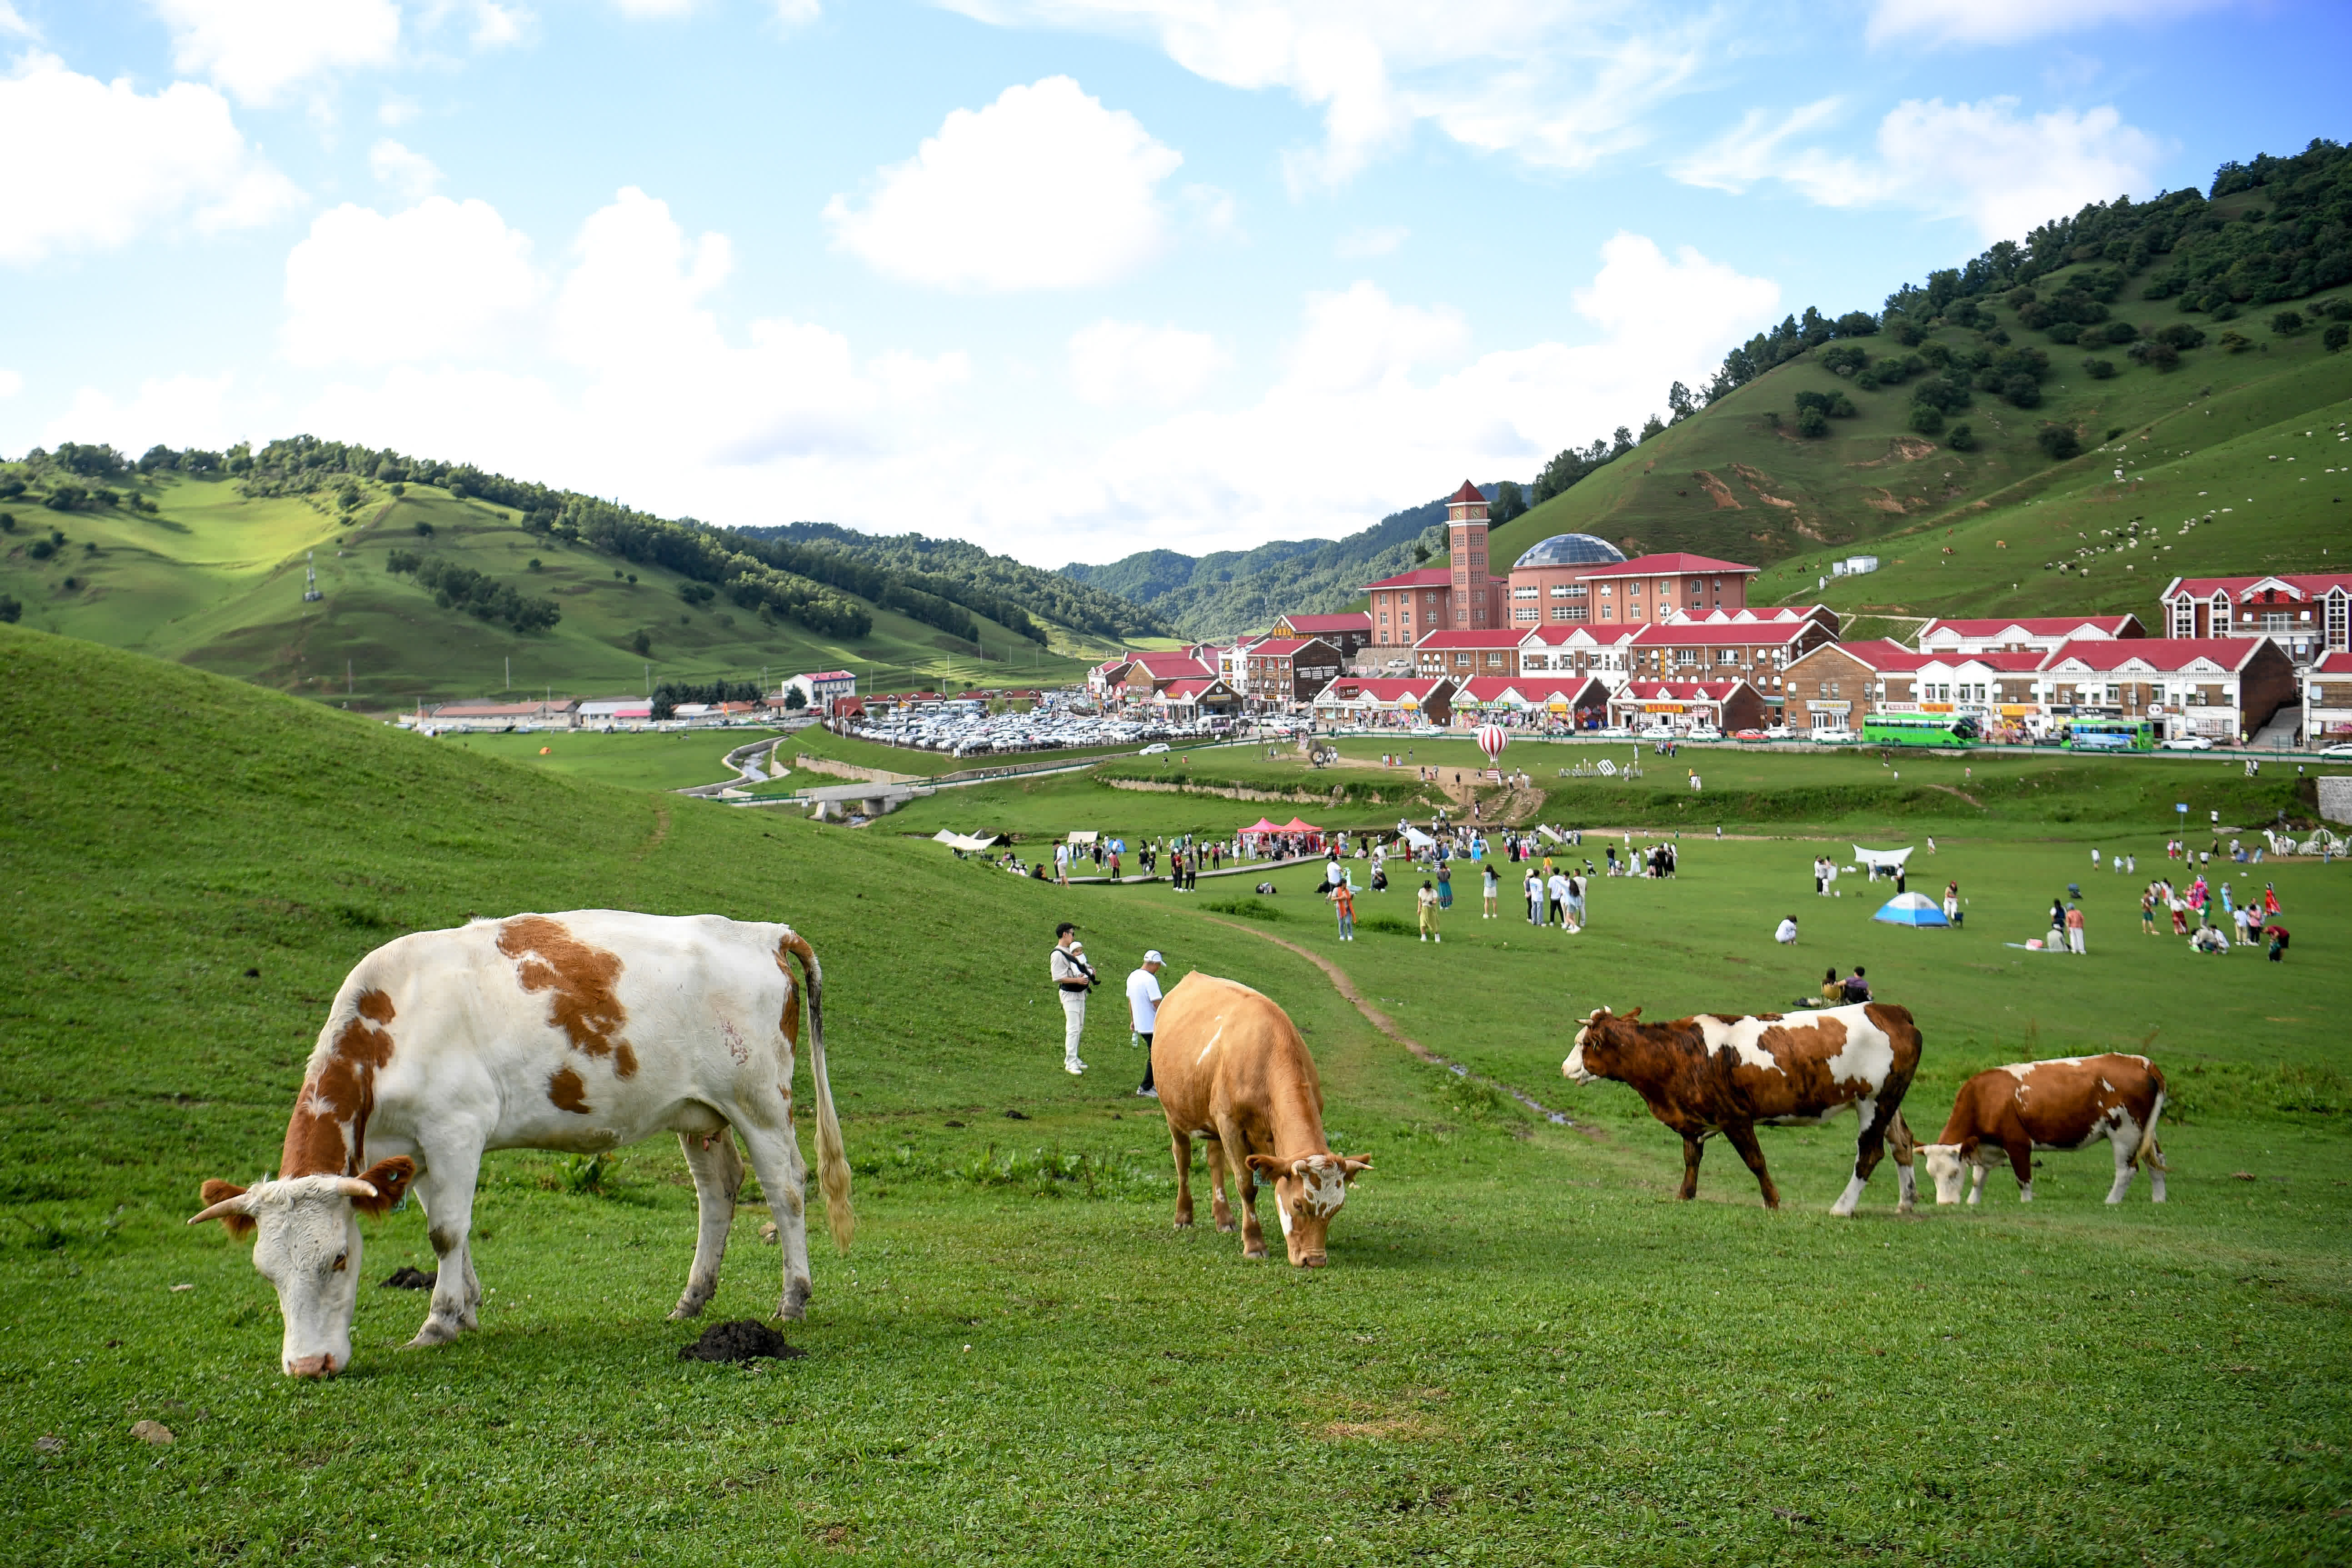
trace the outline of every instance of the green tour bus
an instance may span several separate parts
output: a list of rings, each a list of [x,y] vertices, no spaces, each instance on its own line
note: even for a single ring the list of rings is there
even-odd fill
[[[2109,718],[2085,718],[2068,721],[2061,743],[2064,749],[2147,752],[2156,749],[2157,742],[2153,722],[2144,719]]]
[[[1873,712],[1864,716],[1862,743],[1947,749],[1970,747],[1980,740],[1974,718],[1950,713],[1903,712]]]

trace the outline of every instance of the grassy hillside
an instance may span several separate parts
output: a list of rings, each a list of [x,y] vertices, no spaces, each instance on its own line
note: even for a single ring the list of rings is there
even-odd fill
[[[505,691],[509,675],[516,692],[627,693],[663,679],[780,678],[800,668],[848,667],[883,685],[955,682],[1026,683],[1070,679],[1102,643],[1056,629],[1051,652],[983,618],[978,641],[962,640],[889,609],[871,605],[872,633],[856,640],[825,636],[787,620],[767,621],[719,596],[694,603],[680,595],[703,586],[656,563],[618,560],[585,543],[528,531],[511,509],[422,483],[364,485],[360,505],[340,511],[324,493],[248,497],[236,480],[156,472],[122,488],[154,506],[57,512],[22,499],[0,503],[16,520],[16,531],[0,536],[0,592],[22,603],[24,625],[164,657],[282,689],[363,707]],[[524,632],[441,605],[415,577],[386,569],[394,551],[457,563],[559,607],[562,619],[549,631]],[[306,563],[316,564],[322,601],[302,601]],[[66,540],[43,560],[36,551],[55,531]]]
[[[2317,865],[2266,867],[2299,922],[2293,963],[2199,958],[2129,934],[2098,886],[2091,958],[2047,960],[2000,945],[2080,859],[2080,844],[1944,840],[1937,862],[1982,912],[1963,934],[1874,928],[1858,900],[1797,900],[1811,843],[1686,841],[1680,880],[1596,884],[1592,932],[1571,940],[1456,908],[1442,947],[1392,935],[1399,896],[1367,901],[1362,942],[1338,945],[1291,872],[1265,919],[1231,919],[1202,896],[1021,882],[920,844],[537,773],[202,672],[0,626],[0,777],[18,936],[0,1011],[0,1491],[23,1562],[826,1561],[856,1550],[899,1560],[1105,1564],[1199,1555],[1247,1561],[2307,1563],[2352,1553],[2345,1106],[2336,1047],[2348,883]],[[793,920],[825,958],[829,1056],[857,1177],[856,1250],[819,1256],[804,1359],[736,1369],[679,1363],[690,1328],[664,1321],[691,1252],[692,1199],[674,1142],[636,1146],[600,1173],[526,1151],[490,1156],[475,1215],[483,1329],[445,1351],[401,1352],[423,1304],[372,1282],[431,1258],[415,1205],[369,1228],[352,1373],[323,1385],[278,1378],[277,1307],[240,1244],[182,1224],[205,1176],[250,1177],[269,1165],[325,999],[358,956],[399,932],[485,914],[590,905]],[[1595,1000],[1675,1013],[1785,1002],[1831,962],[1858,963],[1920,1016],[1929,1055],[1906,1110],[1928,1129],[1966,1072],[2023,1054],[2154,1043],[2176,1086],[2170,1204],[2103,1208],[2105,1154],[2046,1155],[2029,1209],[1995,1178],[1988,1207],[1895,1219],[1885,1168],[1854,1222],[1827,1217],[1851,1121],[1765,1136],[1789,1208],[1765,1215],[1738,1163],[1712,1152],[1696,1205],[1672,1201],[1681,1152],[1623,1089],[1560,1081],[1570,1016]],[[1335,1141],[1376,1161],[1334,1226],[1330,1268],[1244,1263],[1234,1237],[1171,1230],[1162,1119],[1128,1091],[1139,1064],[1113,1006],[1089,1018],[1085,1079],[1066,1077],[1039,955],[1063,917],[1116,975],[1146,947],[1260,987],[1289,1009],[1317,1057]],[[1318,959],[1430,1047],[1566,1110],[1576,1128],[1542,1121],[1490,1087],[1415,1061],[1339,997]],[[714,1320],[772,1309],[778,1264],[741,1212]],[[1783,952],[1768,936],[1784,900],[1800,902],[1808,942]],[[1921,1433],[1998,1433],[1965,1463]],[[138,1419],[172,1428],[168,1448],[131,1438]]]
[[[2336,442],[2352,413],[2352,364],[2336,316],[2352,317],[2352,291],[2339,286],[2242,308],[2178,281],[2206,249],[2234,244],[2274,214],[2269,188],[2233,190],[2207,205],[2173,253],[2107,247],[2032,275],[2030,288],[1989,289],[1930,313],[1919,290],[1904,291],[1911,309],[1885,316],[1891,331],[1825,341],[1722,395],[1495,532],[1492,559],[1504,568],[1538,540],[1560,531],[1595,532],[1629,551],[1685,550],[1769,566],[1756,591],[1765,600],[1824,599],[1843,609],[1921,616],[2131,609],[2154,624],[2156,594],[2172,574],[2324,569],[2352,550],[2351,445]],[[2027,350],[2047,356],[2034,395],[2020,401],[1995,388],[2001,370],[1964,368]],[[1914,407],[1923,386],[1973,380],[1963,405],[1921,425]],[[1830,560],[1855,552],[1880,553],[1885,571],[1820,591]],[[2060,300],[2103,319],[2087,327],[2049,319]],[[1804,431],[1801,400],[1829,400],[1833,416]],[[2166,332],[2190,342],[2177,353],[2132,354]],[[2147,541],[2116,555],[2117,533],[2134,524]],[[2273,322],[2281,304],[2302,321],[2284,331]]]

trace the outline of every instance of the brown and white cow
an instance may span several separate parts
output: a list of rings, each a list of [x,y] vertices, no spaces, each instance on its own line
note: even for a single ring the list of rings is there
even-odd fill
[[[1170,1131],[1178,1182],[1175,1225],[1190,1227],[1194,1218],[1190,1183],[1192,1138],[1204,1137],[1213,1189],[1213,1215],[1219,1232],[1234,1228],[1225,1189],[1225,1167],[1233,1166],[1244,1215],[1244,1258],[1264,1258],[1267,1249],[1255,1207],[1256,1174],[1270,1177],[1291,1264],[1312,1268],[1326,1265],[1328,1225],[1347,1197],[1349,1184],[1371,1161],[1332,1153],[1322,1128],[1320,1081],[1313,1059],[1287,1014],[1264,994],[1240,984],[1194,972],[1177,984],[1160,1006],[1151,1051],[1153,1077]]]
[[[1642,1095],[1653,1115],[1684,1138],[1686,1168],[1679,1197],[1694,1198],[1705,1138],[1718,1131],[1731,1142],[1758,1179],[1766,1207],[1778,1208],[1780,1198],[1753,1130],[1757,1123],[1812,1125],[1852,1104],[1861,1126],[1851,1181],[1830,1212],[1850,1216],[1890,1139],[1898,1166],[1899,1209],[1908,1213],[1916,1201],[1912,1137],[1899,1109],[1917,1066],[1922,1043],[1912,1016],[1901,1006],[1874,1002],[1786,1016],[1775,1014],[1743,1016],[1705,1015],[1660,1025],[1638,1023],[1641,1008],[1619,1016],[1601,1007],[1589,1016],[1562,1067],[1564,1076],[1586,1085],[1604,1078],[1626,1083]]]
[[[467,1245],[478,1173],[485,1151],[517,1147],[582,1152],[608,1150],[667,1130],[677,1133],[697,1187],[700,1230],[688,1282],[672,1317],[694,1317],[715,1292],[743,1172],[733,1140],[739,1136],[771,1205],[782,1244],[782,1317],[800,1319],[812,1294],[803,1211],[805,1173],[792,1119],[792,1080],[804,991],[821,1181],[834,1240],[845,1252],[854,1228],[848,1169],[823,1055],[821,966],[807,942],[785,925],[595,910],[507,918],[405,936],[368,953],[344,981],[309,1061],[275,1177],[247,1188],[207,1180],[198,1221],[222,1219],[234,1234],[255,1236],[255,1265],[277,1288],[284,1322],[281,1367],[289,1375],[331,1375],[348,1365],[362,1246],[357,1213],[383,1213],[414,1184],[440,1266],[428,1316],[411,1345],[436,1345],[476,1325],[481,1292]]]
[[[1962,1086],[1940,1140],[1918,1149],[1934,1181],[1938,1204],[1958,1204],[1965,1179],[1968,1204],[1979,1203],[1987,1170],[2006,1156],[2019,1183],[2021,1203],[2033,1200],[2032,1154],[2036,1151],[2079,1151],[2103,1136],[2111,1142],[2116,1173],[2106,1204],[2122,1203],[2138,1166],[2147,1164],[2154,1203],[2166,1200],[2166,1171],[2156,1131],[2167,1095],[2162,1073],[2145,1057],[2121,1053],[2015,1064],[1977,1074]]]

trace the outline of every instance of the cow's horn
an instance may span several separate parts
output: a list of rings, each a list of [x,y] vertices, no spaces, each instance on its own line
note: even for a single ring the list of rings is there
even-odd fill
[[[249,1211],[249,1194],[240,1192],[210,1205],[184,1222],[191,1226],[214,1220],[246,1215]]]
[[[341,1194],[351,1198],[373,1200],[379,1195],[377,1188],[370,1183],[355,1177],[345,1176],[338,1179],[337,1191]]]

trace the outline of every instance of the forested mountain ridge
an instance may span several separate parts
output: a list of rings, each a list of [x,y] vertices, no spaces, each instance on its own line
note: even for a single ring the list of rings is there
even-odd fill
[[[1146,551],[1101,566],[1072,563],[1060,570],[1065,578],[1124,595],[1170,622],[1189,637],[1215,637],[1267,626],[1279,614],[1336,612],[1361,600],[1361,584],[1410,569],[1440,544],[1435,531],[1445,518],[1445,502],[1440,500],[1391,513],[1378,523],[1339,540],[1277,541],[1243,552],[1223,552],[1194,557],[1165,550]],[[1506,518],[1523,509],[1515,483],[1480,487]]]
[[[839,551],[888,570],[963,584],[1061,626],[1114,639],[1168,635],[1174,629],[1131,596],[1027,564],[966,542],[912,533],[879,536],[832,523],[804,522],[747,526],[730,531],[736,534]]]

